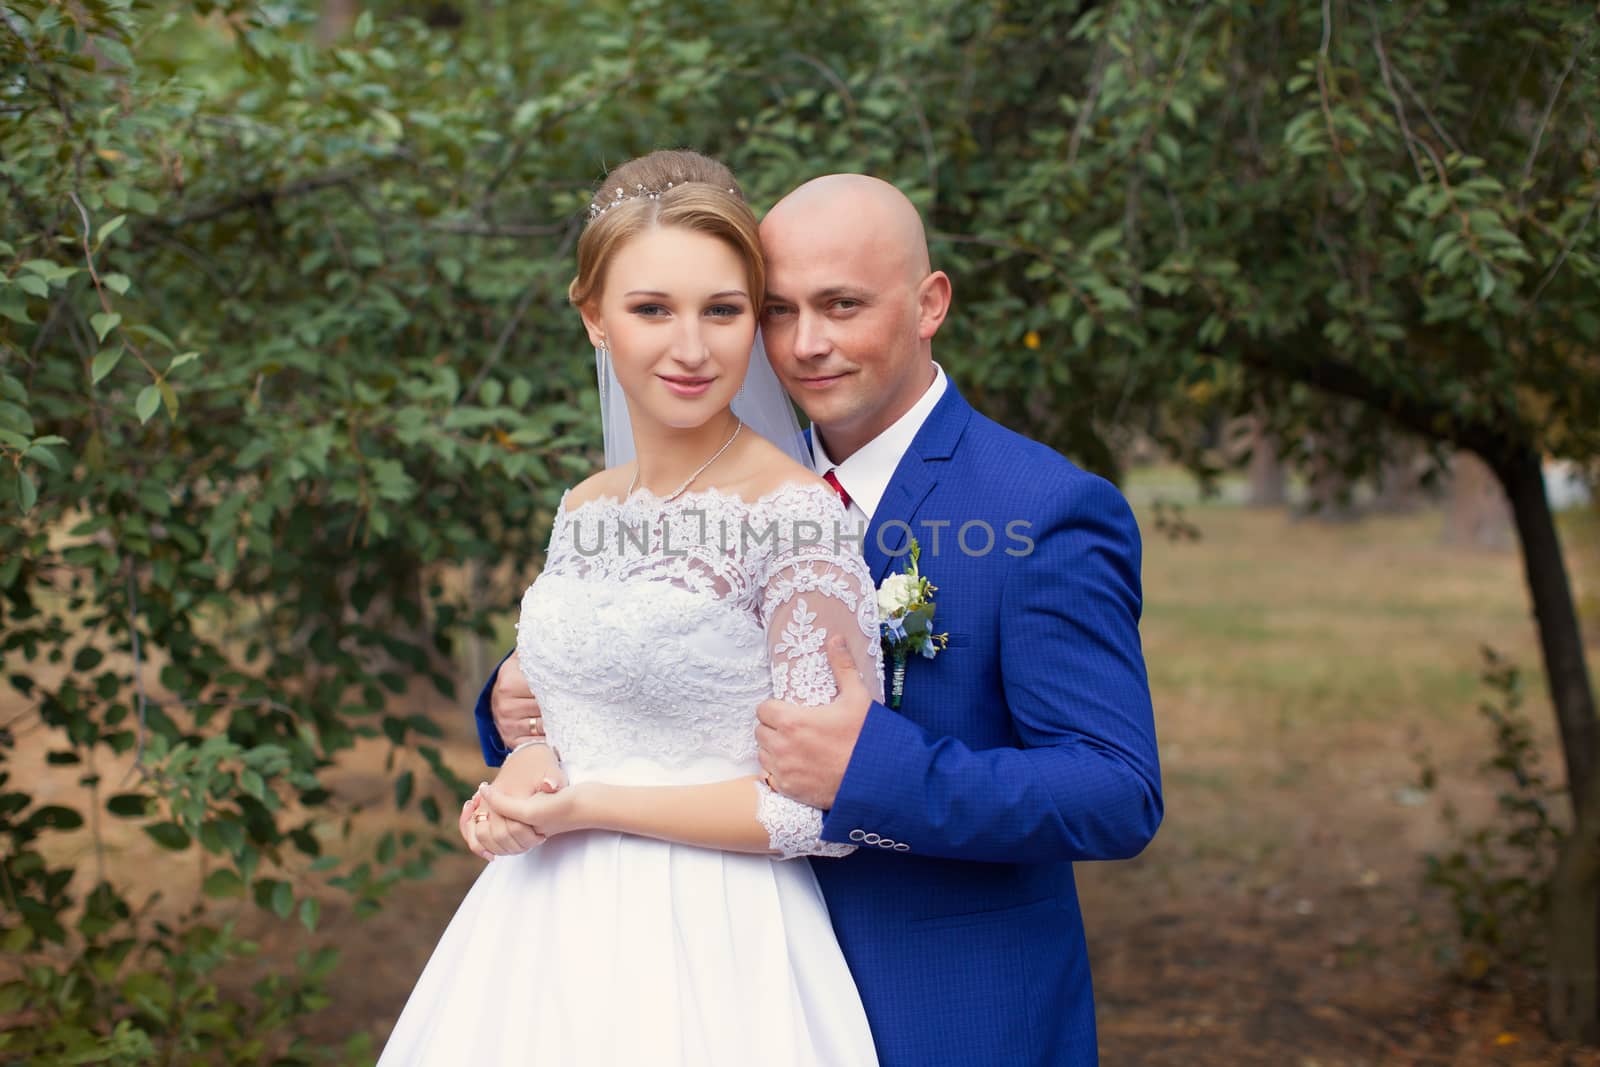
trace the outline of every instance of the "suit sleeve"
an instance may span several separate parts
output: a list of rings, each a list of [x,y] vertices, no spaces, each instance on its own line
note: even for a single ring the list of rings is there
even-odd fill
[[[474,708],[474,713],[478,734],[486,765],[496,767],[502,765],[510,752],[503,743],[494,722],[491,707],[491,694],[499,671],[515,652],[505,656],[491,673],[481,690]]]
[[[977,750],[952,737],[935,736],[878,702],[872,705],[822,833],[825,840],[848,840],[855,829],[903,842],[910,853],[973,861],[1032,862],[1123,859],[1138,854],[1153,837],[1163,813],[1152,708],[1137,626],[1141,609],[1139,533],[1131,511],[1119,492],[1101,479],[1085,477],[1070,483],[1066,502],[1038,524],[1033,553],[1018,558],[1002,584],[1000,670],[1004,702],[1020,746]],[[974,715],[993,714],[996,709],[974,708]]]

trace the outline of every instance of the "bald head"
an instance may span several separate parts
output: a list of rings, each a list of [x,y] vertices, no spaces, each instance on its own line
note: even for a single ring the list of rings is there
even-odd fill
[[[914,284],[930,272],[931,264],[923,222],[915,206],[899,189],[883,180],[860,174],[833,174],[807,181],[782,199],[768,212],[762,224],[762,237],[770,252],[783,250],[795,238],[803,236],[811,243],[850,248],[853,256],[869,255],[877,265],[901,273]]]
[[[950,306],[951,284],[943,272],[932,271],[923,224],[913,203],[893,185],[865,175],[835,174],[806,182],[774,206],[760,225],[768,266],[763,336],[774,370],[813,422],[832,460],[842,461],[904,415],[936,380],[931,343]]]

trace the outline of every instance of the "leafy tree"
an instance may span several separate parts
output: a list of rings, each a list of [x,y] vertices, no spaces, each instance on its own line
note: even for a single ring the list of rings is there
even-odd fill
[[[18,1],[0,12],[0,265],[0,613],[7,684],[25,708],[0,739],[1,940],[24,969],[0,989],[7,1058],[121,1062],[307,1062],[313,1054],[279,1024],[318,1005],[331,956],[316,956],[242,1000],[218,995],[218,976],[249,945],[204,910],[175,921],[147,915],[115,868],[61,865],[46,837],[112,818],[137,820],[159,847],[199,858],[207,896],[249,895],[266,910],[316,927],[321,889],[331,882],[369,911],[397,878],[419,876],[454,833],[445,811],[466,792],[441,761],[433,718],[392,710],[416,678],[457,704],[445,655],[459,635],[489,632],[483,598],[453,579],[467,564],[500,581],[499,609],[538,557],[558,492],[594,464],[592,368],[564,293],[587,187],[603,168],[669,127],[694,142],[718,125],[722,96],[762,25],[735,22],[745,37],[718,42],[692,32],[694,10],[653,22],[578,3],[495,10],[469,30],[365,13],[329,48],[318,44],[318,12],[309,5]],[[389,746],[396,807],[420,809],[427,831],[384,834],[370,855],[340,840],[355,806],[327,785],[326,771],[362,738]],[[20,736],[44,729],[50,766],[79,776],[75,800],[42,804],[36,774],[12,766]]]
[[[1594,1034],[1600,810],[1594,709],[1562,558],[1537,471],[1541,454],[1594,462],[1599,454],[1595,18],[1560,4],[1118,0],[1100,4],[883,0],[766,6],[695,0],[367,8],[343,37],[308,3],[14,0],[0,24],[0,650],[25,723],[46,732],[52,767],[81,776],[81,801],[46,805],[11,766],[21,730],[0,733],[0,943],[29,966],[0,990],[7,1055],[126,1062],[311,1060],[282,1025],[318,1005],[326,955],[238,1000],[218,998],[218,973],[246,947],[207,912],[155,923],[116,877],[53,862],[48,835],[109,817],[139,820],[158,845],[203,859],[208,894],[240,894],[314,927],[321,885],[334,882],[367,909],[449,843],[449,826],[383,837],[370,857],[337,838],[354,805],[327,786],[327,770],[363,738],[392,750],[395,804],[437,824],[457,783],[440,761],[433,719],[392,710],[414,677],[452,697],[446,653],[527,580],[558,493],[596,463],[589,363],[564,291],[586,188],[608,165],[656,146],[690,144],[728,159],[759,204],[825,170],[866,170],[896,181],[922,204],[959,299],[939,353],[982,406],[1113,475],[1125,434],[1152,428],[1206,478],[1215,464],[1199,442],[1227,414],[1266,410],[1278,440],[1339,439],[1350,471],[1374,470],[1395,431],[1483,456],[1513,499],[1578,814],[1557,906],[1581,936],[1561,939],[1551,1020],[1565,1032]],[[456,576],[481,573],[488,597]]]
[[[923,157],[945,259],[956,267],[963,379],[978,382],[993,406],[1033,420],[1073,453],[1114,468],[1115,434],[1154,424],[1204,478],[1213,470],[1199,430],[1219,415],[1266,411],[1282,441],[1335,440],[1348,473],[1376,472],[1398,431],[1480,456],[1503,484],[1514,511],[1576,818],[1554,891],[1550,1022],[1560,1036],[1599,1039],[1600,731],[1559,536],[1544,493],[1540,460],[1552,455],[1600,466],[1600,315],[1594,304],[1600,263],[1597,14],[1564,4],[1358,2],[1181,4],[1133,0],[1093,5],[998,3],[943,12],[943,53],[923,57],[922,108],[943,120],[925,153],[905,141],[901,159]]]

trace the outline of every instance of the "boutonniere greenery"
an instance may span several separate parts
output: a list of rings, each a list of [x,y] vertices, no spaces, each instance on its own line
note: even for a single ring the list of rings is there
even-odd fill
[[[911,537],[905,572],[887,576],[877,589],[877,603],[880,611],[882,639],[892,670],[889,707],[898,709],[903,694],[906,664],[912,653],[931,659],[948,644],[948,633],[933,633],[932,625],[936,607],[932,594],[938,589],[919,571],[920,547],[916,538]]]

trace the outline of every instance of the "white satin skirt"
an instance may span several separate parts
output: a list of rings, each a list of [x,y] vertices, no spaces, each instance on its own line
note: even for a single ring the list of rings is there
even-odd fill
[[[829,922],[826,906],[808,862],[716,851],[599,831],[564,834],[525,854],[488,863],[444,933],[389,1038],[378,1067],[523,1067],[597,1067],[651,1065],[694,1067],[850,1067],[877,1064],[866,1016]],[[586,773],[568,767],[573,782],[589,778],[627,784],[665,784],[661,772],[634,764]],[[720,767],[713,777],[726,778],[745,771]],[[703,767],[698,780],[714,780]]]

